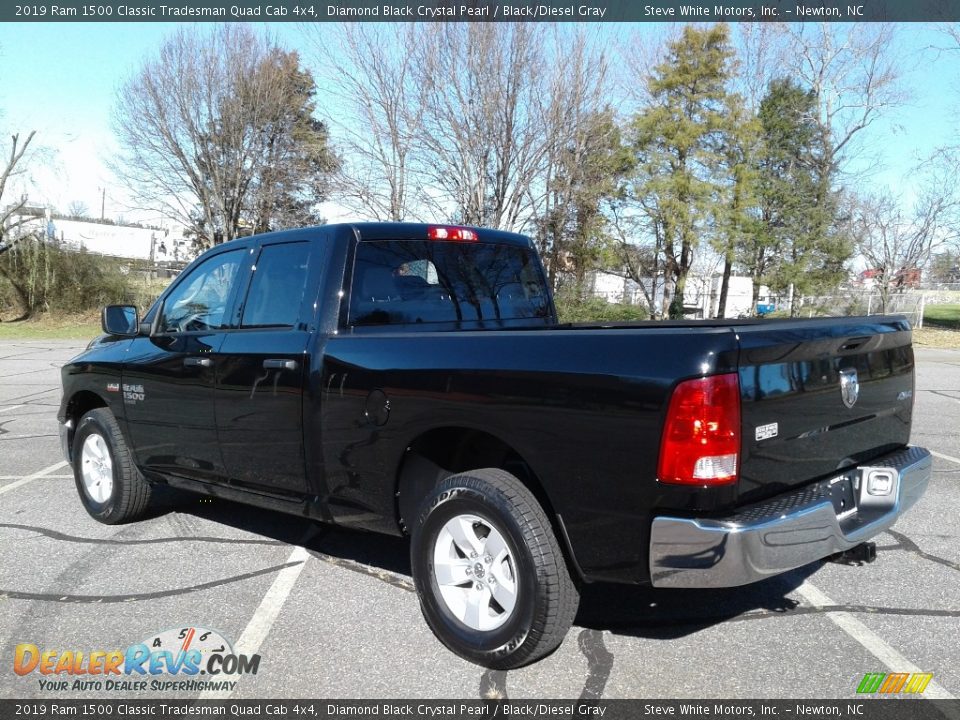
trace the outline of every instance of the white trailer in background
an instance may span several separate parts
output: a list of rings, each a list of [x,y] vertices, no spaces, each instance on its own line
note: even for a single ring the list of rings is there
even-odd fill
[[[187,262],[193,259],[197,254],[190,239],[183,237],[183,226],[163,227],[146,227],[139,225],[105,222],[88,219],[65,218],[56,216],[50,209],[40,206],[26,205],[10,218],[19,236],[32,235],[68,249],[118,258],[144,260],[155,262]]]
[[[107,224],[81,220],[51,219],[47,227],[47,236],[72,249],[116,257],[148,260],[158,262],[162,261],[189,260],[193,256],[189,241],[176,237],[169,229],[147,228],[136,226]]]

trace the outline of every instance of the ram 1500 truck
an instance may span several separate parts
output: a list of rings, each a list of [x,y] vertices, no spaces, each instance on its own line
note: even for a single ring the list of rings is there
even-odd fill
[[[423,614],[438,638],[457,654],[490,667],[510,668],[534,661],[559,645],[575,617],[581,583],[608,581],[680,588],[745,585],[859,547],[895,522],[923,493],[932,470],[929,452],[909,445],[915,364],[909,325],[903,317],[558,325],[549,285],[532,241],[520,235],[486,229],[415,224],[359,223],[264,234],[223,243],[199,257],[167,288],[142,319],[132,306],[108,306],[103,313],[104,334],[63,368],[62,441],[85,510],[105,524],[141,517],[158,483],[354,528],[410,536],[411,567]]]

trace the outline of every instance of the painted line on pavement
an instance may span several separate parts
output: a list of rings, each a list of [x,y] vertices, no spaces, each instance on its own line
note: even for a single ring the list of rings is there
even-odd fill
[[[0,441],[15,440],[33,439],[51,437],[56,437],[56,435],[52,433],[45,433],[41,434],[29,434],[11,435],[7,434],[0,436]]]
[[[958,464],[960,464],[960,458],[958,458],[935,451],[931,450],[929,452],[934,456],[939,458],[945,460]]]
[[[75,477],[71,474],[48,474],[42,476],[42,479],[72,479]],[[20,480],[25,477],[22,475],[0,475],[0,481]]]
[[[827,618],[867,650],[890,670],[897,673],[919,673],[926,672],[911,662],[850,613],[845,611],[826,613]],[[797,588],[797,592],[809,603],[815,607],[835,606],[838,604],[810,582],[806,581]],[[927,699],[952,700],[957,699],[952,694],[931,679],[923,695]],[[952,718],[960,720],[960,713],[948,713],[944,712]]]
[[[25,406],[21,404],[19,405],[15,405],[2,408],[0,408],[0,413],[1,413],[17,409]]]
[[[280,571],[233,648],[235,654],[253,655],[257,653],[270,631],[292,589],[310,556],[304,547],[296,546],[284,563],[298,563]],[[199,700],[213,700],[230,698],[233,690],[203,691],[199,696]]]
[[[25,477],[6,486],[0,487],[0,495],[17,488],[39,478],[41,478],[68,465],[67,461],[61,461],[30,475]]]

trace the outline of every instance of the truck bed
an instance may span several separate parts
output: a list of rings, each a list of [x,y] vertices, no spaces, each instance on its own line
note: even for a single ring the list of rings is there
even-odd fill
[[[587,576],[597,578],[644,578],[646,541],[651,517],[665,509],[676,515],[718,515],[792,487],[812,483],[849,464],[865,461],[908,443],[912,400],[912,355],[909,326],[902,316],[803,320],[713,321],[557,325],[514,329],[439,332],[415,328],[371,328],[330,338],[324,348],[325,463],[333,505],[354,516],[360,507],[373,518],[388,518],[395,501],[390,489],[400,460],[417,438],[440,428],[463,427],[489,434],[515,450],[543,486]],[[742,444],[739,482],[717,487],[679,487],[657,481],[657,458],[668,401],[673,388],[684,379],[737,372],[741,391]],[[382,391],[390,403],[389,421],[381,427],[357,426],[371,387]],[[856,368],[861,376],[861,397],[853,409],[844,406],[838,379],[843,368]],[[623,541],[615,546],[591,541],[601,526],[608,538],[612,525]],[[758,429],[775,425],[777,434],[757,441]]]

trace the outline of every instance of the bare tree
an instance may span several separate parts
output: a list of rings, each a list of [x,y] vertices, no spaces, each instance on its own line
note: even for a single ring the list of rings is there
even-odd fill
[[[643,23],[641,29],[632,30],[627,41],[616,45],[617,57],[611,69],[612,81],[620,95],[625,98],[627,107],[623,111],[634,111],[649,104],[652,99],[647,83],[637,81],[648,76],[651,68],[661,62],[665,49],[669,44],[678,40],[683,30],[683,25],[679,23],[669,23],[665,25]]]
[[[945,51],[952,52],[956,52],[960,47],[960,23],[951,22],[937,24],[938,29],[942,35],[944,35],[947,41],[947,46],[936,46],[929,48],[938,53]]]
[[[5,196],[14,181],[25,173],[24,160],[36,133],[32,130],[23,141],[17,132],[11,136],[9,150],[4,164],[0,166],[0,257],[14,248],[20,240],[32,236],[31,232],[26,232],[28,225],[34,218],[22,213],[26,202],[26,196],[5,205]],[[25,286],[7,264],[0,262],[0,274],[15,292],[24,312],[24,318],[29,314],[30,305]]]
[[[546,144],[543,172],[544,191],[541,203],[531,196],[537,219],[536,237],[541,254],[546,258],[551,283],[557,288],[558,273],[569,264],[580,291],[592,260],[600,250],[600,235],[606,223],[601,211],[602,202],[616,193],[625,162],[613,110],[605,105],[608,88],[608,58],[581,28],[572,32],[556,31],[553,46],[563,50],[562,70],[549,77],[549,95],[545,110],[543,130]],[[540,185],[531,186],[531,193],[539,191]]]
[[[459,24],[433,24],[420,31],[415,48],[415,79],[420,91],[423,124],[418,165],[437,214],[452,205],[454,221],[506,229],[521,229],[528,223],[544,194],[544,167],[552,138],[547,130],[550,90],[546,80],[545,38],[548,28],[534,24],[510,24],[465,23]]]
[[[610,218],[611,233],[622,268],[623,277],[634,282],[638,287],[651,318],[660,320],[663,316],[661,300],[665,284],[663,255],[664,247],[662,213],[657,206],[657,198],[653,196],[642,196],[638,198],[617,198],[608,204],[607,211]]]
[[[911,272],[921,268],[930,258],[932,253],[945,244],[956,239],[956,231],[949,221],[951,213],[956,210],[956,200],[937,190],[937,185],[931,182],[922,187],[910,211],[903,208],[900,198],[888,190],[874,195],[861,198],[853,212],[852,221],[858,251],[876,273],[875,280],[881,303],[881,312],[886,312],[891,293],[903,288]]]
[[[901,83],[905,60],[897,50],[895,25],[884,23],[849,24],[824,22],[819,24],[803,23],[776,25],[786,41],[786,52],[782,57],[788,70],[814,92],[818,106],[818,122],[826,139],[827,153],[824,160],[833,170],[842,171],[848,160],[857,155],[860,134],[888,109],[902,104],[908,97]]]
[[[244,227],[258,230],[270,225],[262,213],[275,208],[280,195],[303,189],[297,174],[316,172],[316,164],[297,156],[296,151],[314,152],[316,143],[291,142],[290,133],[308,131],[313,81],[300,70],[295,57],[243,25],[225,24],[204,35],[182,28],[165,42],[157,55],[146,60],[140,70],[118,91],[114,127],[124,151],[112,169],[130,185],[138,201],[187,226],[203,245],[238,237]],[[284,173],[277,172],[276,162],[286,162]],[[306,178],[308,189],[316,186]],[[300,165],[289,165],[292,157]],[[278,181],[287,184],[278,190]]]
[[[771,81],[783,75],[783,68],[787,64],[785,44],[783,40],[786,30],[780,23],[758,22],[736,22],[733,27],[733,42],[737,52],[739,71],[734,78],[732,88],[742,96],[748,109],[755,113],[766,95]]]
[[[0,255],[12,248],[18,237],[18,230],[33,218],[21,215],[21,211],[26,203],[26,196],[5,206],[5,195],[14,179],[26,172],[23,164],[24,158],[35,136],[35,131],[31,131],[22,142],[19,133],[12,134],[10,141],[10,145],[5,164],[0,167]]]
[[[77,200],[70,202],[67,211],[67,215],[72,218],[84,218],[88,216],[89,211],[88,207],[84,202]]]
[[[343,157],[343,164],[335,180],[335,197],[346,206],[374,220],[401,221],[416,213],[416,187],[413,175],[413,153],[420,138],[422,110],[413,83],[413,61],[409,51],[414,43],[415,26],[400,23],[383,26],[358,23],[343,26],[333,43],[314,26],[307,30],[316,50],[327,92],[338,97],[345,112],[329,118],[330,124],[336,128]]]

